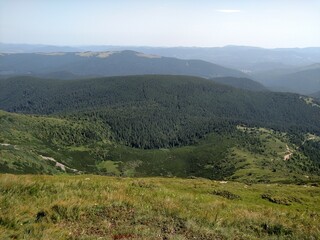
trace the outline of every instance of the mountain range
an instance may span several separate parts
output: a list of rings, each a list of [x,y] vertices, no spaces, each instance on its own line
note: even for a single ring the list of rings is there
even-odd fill
[[[10,44],[0,43],[0,52],[5,53],[26,53],[45,52],[49,53],[56,52],[77,52],[92,51],[96,52],[107,51],[118,51],[129,50],[168,57],[171,57],[185,59],[198,59],[225,66],[231,68],[244,70],[252,72],[295,66],[302,66],[320,62],[320,47],[298,48],[279,48],[271,49],[248,46],[237,46],[231,45],[223,47],[165,47],[121,46],[62,46],[40,45],[16,44]]]
[[[71,78],[101,76],[117,76],[147,74],[160,74],[183,75],[197,76],[209,78],[226,76],[241,77],[248,76],[240,71],[234,70],[211,63],[200,60],[183,60],[175,58],[162,57],[157,55],[152,55],[131,51],[111,51],[107,52],[89,52],[67,53],[60,52],[48,53],[36,53],[8,54],[2,53],[0,56],[0,75],[28,75],[55,78],[62,78],[69,79]]]
[[[0,44],[0,78],[21,75],[37,76],[42,78],[61,79],[67,80],[92,77],[137,75],[142,74],[155,74],[188,75],[208,78],[233,77],[251,79],[260,83],[270,90],[276,91],[291,92],[308,95],[320,90],[319,76],[320,48],[312,48],[265,49],[256,47],[230,46],[218,48],[209,48],[175,47],[169,48],[122,46],[81,46],[73,47],[65,46]]]
[[[251,182],[291,182],[300,183],[319,179],[320,167],[320,104],[317,98],[319,89],[317,84],[319,65],[297,66],[278,65],[278,69],[264,70],[276,67],[275,62],[264,64],[251,55],[251,60],[260,66],[253,72],[235,70],[201,60],[185,60],[128,50],[96,51],[79,52],[67,47],[60,52],[58,47],[38,46],[48,52],[34,53],[1,53],[0,60],[0,121],[0,152],[1,156],[0,173],[40,173],[57,174],[65,172],[73,174],[88,173],[122,176],[159,176],[200,177]],[[241,50],[245,55],[262,49],[228,47],[219,50]],[[299,92],[299,94],[269,91],[271,90]],[[300,94],[310,94],[310,98]]]

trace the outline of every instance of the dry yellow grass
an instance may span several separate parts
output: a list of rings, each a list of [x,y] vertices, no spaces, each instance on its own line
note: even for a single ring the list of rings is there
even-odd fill
[[[20,175],[0,174],[0,239],[178,239],[319,239],[320,235],[320,188],[316,186],[305,186],[272,184],[268,185],[263,184],[247,185],[235,182],[222,183],[215,181],[200,179],[154,178],[120,178],[89,175],[73,176],[62,175],[58,176]],[[276,199],[286,199],[289,204],[285,205],[261,198],[261,194],[267,194]]]

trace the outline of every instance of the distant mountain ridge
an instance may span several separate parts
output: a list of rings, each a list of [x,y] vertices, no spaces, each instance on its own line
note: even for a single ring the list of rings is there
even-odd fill
[[[86,76],[119,76],[132,75],[155,74],[186,75],[209,78],[226,76],[241,77],[246,77],[245,73],[200,60],[183,60],[175,58],[164,57],[126,50],[126,51],[89,52],[83,52],[69,53],[65,52],[35,53],[9,54],[2,53],[0,56],[1,65],[0,66],[0,74],[5,75],[28,75],[45,77],[54,75],[63,78],[74,78]]]
[[[317,92],[310,95],[314,97],[320,99],[320,91]]]
[[[114,46],[108,45],[86,46],[74,46],[76,47],[61,46],[22,44],[8,44],[0,43],[0,52],[7,53],[24,53],[47,52],[62,52],[107,51],[116,51],[131,50],[148,54],[154,54],[168,57],[172,57],[184,59],[198,59],[232,68],[251,72],[269,70],[277,68],[308,65],[315,63],[320,62],[320,47],[294,48],[280,48],[270,49],[258,47],[244,46],[235,46],[231,45],[223,47],[159,47],[137,46]]]
[[[252,78],[275,90],[280,91],[285,91],[308,95],[320,90],[320,63],[316,63],[311,65],[301,67],[284,69],[276,69],[268,71],[259,72],[253,75]]]
[[[30,53],[43,52],[47,53],[54,52],[75,52],[84,51],[76,47],[64,46],[47,45],[43,44],[18,44],[0,43],[0,52],[3,53]]]

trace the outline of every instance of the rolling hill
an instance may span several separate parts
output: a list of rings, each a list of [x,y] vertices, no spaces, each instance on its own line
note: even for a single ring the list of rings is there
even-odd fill
[[[303,134],[298,138],[286,133],[264,128],[253,128],[238,126],[216,130],[190,145],[171,148],[151,149],[142,149],[130,147],[114,139],[114,129],[99,119],[94,120],[85,118],[75,120],[73,118],[16,114],[0,111],[0,157],[0,173],[31,174],[59,174],[63,173],[76,174],[92,173],[102,175],[141,177],[153,176],[200,177],[212,179],[234,180],[249,183],[265,182],[302,183],[319,181],[320,169],[319,155],[320,137],[308,134]]]
[[[259,72],[253,75],[253,78],[258,81],[261,82],[270,88],[274,90],[281,91],[285,91],[298,93],[308,95],[320,90],[320,64],[313,64],[307,66],[295,68],[281,69],[276,69],[268,71]]]
[[[28,75],[46,77],[76,78],[85,76],[89,77],[96,76],[118,76],[131,75],[154,74],[187,75],[205,77],[209,78],[212,77],[231,76],[238,77],[245,77],[246,75],[239,71],[227,68],[211,63],[200,60],[183,60],[175,58],[171,58],[152,55],[131,51],[111,51],[107,52],[84,52],[70,53],[62,52],[40,53],[10,54],[1,53],[0,58],[1,63],[0,68],[0,75]]]
[[[97,114],[115,128],[121,127],[123,124],[139,135],[143,136],[144,131],[149,131],[150,137],[158,135],[160,139],[164,138],[179,142],[178,133],[185,134],[184,128],[194,129],[189,134],[199,134],[198,126],[214,126],[216,121],[239,122],[249,124],[257,124],[268,127],[275,127],[279,129],[289,129],[293,127],[319,132],[320,109],[314,106],[298,95],[294,94],[263,92],[250,92],[215,83],[210,80],[186,76],[146,75],[144,76],[112,77],[83,80],[72,80],[68,81],[58,80],[54,81],[29,77],[17,77],[0,81],[0,108],[7,111],[40,114],[63,114],[76,115],[80,112],[93,116]],[[147,126],[155,130],[156,132],[141,128]],[[157,121],[157,125],[152,125],[153,121]]]
[[[146,75],[141,76],[115,77],[68,81],[58,80],[50,80],[28,77],[16,77],[0,81],[0,108],[7,111],[42,114],[48,114],[83,111],[102,111],[108,109],[125,115],[134,110],[143,114],[144,111],[155,114],[161,113],[187,114],[196,117],[212,117],[237,121],[265,123],[275,123],[284,122],[289,126],[292,120],[297,126],[309,124],[317,129],[319,115],[319,109],[308,104],[298,95],[292,94],[265,92],[250,92],[215,83],[210,80],[186,76]]]
[[[286,68],[309,65],[311,64],[320,62],[320,47],[298,48],[280,48],[270,49],[251,46],[239,46],[231,45],[223,47],[154,47],[116,46],[106,46],[102,45],[98,46],[79,46],[75,47],[59,46],[16,44],[8,44],[0,43],[0,52],[7,53],[31,53],[44,52],[48,53],[57,52],[80,52],[91,51],[95,52],[112,51],[118,51],[129,50],[168,57],[187,59],[197,59],[229,67],[235,69],[242,69],[250,72],[254,72],[278,69],[279,68]]]
[[[113,77],[82,80],[50,80],[27,77],[17,77],[0,81],[0,108],[10,112],[24,113],[29,115],[0,112],[0,140],[1,172],[24,173],[47,173],[54,174],[59,172],[80,173],[91,173],[122,176],[155,176],[202,177],[213,179],[227,179],[252,182],[304,182],[318,180],[320,165],[319,159],[320,109],[317,101],[294,94],[247,91],[216,83],[210,80],[187,76],[173,76],[146,75],[142,76]]]

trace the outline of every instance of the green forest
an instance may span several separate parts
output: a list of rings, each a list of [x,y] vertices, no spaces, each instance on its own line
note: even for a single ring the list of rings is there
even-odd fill
[[[1,112],[1,156],[5,161],[1,163],[1,172],[26,173],[90,173],[121,176],[157,176],[202,177],[213,179],[226,179],[249,182],[291,182],[300,183],[318,180],[320,166],[319,155],[320,109],[316,100],[289,93],[257,92],[238,89],[196,77],[147,75],[143,76],[117,77],[67,81],[59,80],[48,80],[26,77],[18,77],[0,81],[0,107],[7,111],[16,113]]]

